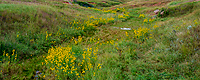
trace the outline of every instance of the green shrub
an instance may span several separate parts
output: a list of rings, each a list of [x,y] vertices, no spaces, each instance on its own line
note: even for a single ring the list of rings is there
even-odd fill
[[[176,16],[186,14],[186,13],[194,11],[193,10],[193,6],[194,8],[195,3],[186,3],[182,4],[179,4],[181,5],[167,8],[162,8],[159,14],[158,13],[158,17],[162,17],[173,16],[171,17]],[[164,14],[161,14],[162,11],[164,11]]]
[[[86,2],[76,1],[78,2],[74,2],[76,3],[80,5],[80,6],[89,7],[95,7],[93,5]]]

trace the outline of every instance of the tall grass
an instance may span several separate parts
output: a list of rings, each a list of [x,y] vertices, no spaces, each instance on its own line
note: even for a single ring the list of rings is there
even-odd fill
[[[198,6],[199,8],[199,2],[193,3],[186,3],[179,5],[170,6],[167,10],[169,10],[169,14],[167,16],[154,18],[153,17],[144,12],[151,11],[158,8],[139,7],[134,9],[129,7],[125,8],[118,8],[112,9],[108,8],[104,9],[90,8],[86,8],[79,6],[73,6],[65,5],[62,8],[53,6],[43,5],[43,7],[34,5],[29,6],[25,5],[7,4],[0,8],[2,15],[0,15],[0,20],[11,24],[1,23],[1,29],[7,28],[6,26],[10,27],[10,29],[1,32],[1,60],[0,65],[1,74],[0,72],[1,79],[33,79],[37,77],[39,79],[199,79],[200,63],[199,65],[200,39],[199,40],[200,32],[200,19],[196,16],[200,16]],[[65,15],[65,10],[73,11],[73,10],[78,12],[73,15]],[[172,14],[174,8],[183,11]],[[120,28],[131,28],[131,30],[125,31]],[[12,29],[12,25],[17,26],[17,28]],[[75,19],[70,19],[70,17],[78,17]],[[14,17],[18,16],[22,17],[19,19]],[[42,72],[36,75],[36,71]],[[25,10],[14,10],[21,8]],[[31,13],[25,11],[36,11]],[[14,12],[8,10],[12,8]],[[15,11],[21,13],[14,14]],[[192,10],[188,9],[192,6]],[[91,13],[86,12],[91,10]],[[17,21],[14,24],[13,21]],[[21,29],[22,26],[25,29]],[[175,14],[179,16],[174,16]]]

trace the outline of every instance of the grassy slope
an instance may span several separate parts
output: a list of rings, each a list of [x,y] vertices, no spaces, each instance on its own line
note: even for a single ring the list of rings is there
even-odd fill
[[[63,42],[66,38],[68,39],[72,37],[76,37],[79,35],[83,35],[83,33],[74,29],[71,29],[70,23],[76,20],[82,21],[87,20],[89,16],[103,17],[103,18],[107,17],[108,14],[101,15],[103,14],[102,12],[96,13],[97,11],[86,9],[86,8],[74,5],[75,6],[68,5],[61,3],[60,4],[60,5],[55,4],[51,4],[47,5],[44,3],[40,3],[28,2],[30,3],[24,2],[8,1],[9,4],[1,4],[1,9],[0,7],[1,13],[1,42],[2,40],[1,45],[2,50],[7,50],[5,51],[9,53],[12,52],[8,50],[15,49],[20,53],[24,55],[28,55],[29,56],[32,54],[44,53],[45,49],[49,47],[53,44],[49,44],[45,45],[45,41],[41,41],[46,35],[45,31],[47,31],[53,35],[57,35],[56,34],[61,27],[63,31],[70,31],[65,33],[65,35],[69,35],[67,37],[57,38],[59,37],[55,37],[51,40],[58,42],[55,44],[60,44],[60,42]],[[32,39],[36,39],[37,44],[30,41]],[[3,53],[3,51],[0,52]],[[42,45],[44,46],[39,46]],[[3,47],[6,46],[8,47]],[[42,51],[40,50],[43,49]]]
[[[195,23],[194,20],[200,21],[199,17],[200,9],[198,9],[200,3],[197,3],[192,11],[182,15],[175,16],[170,16],[163,18],[158,18],[150,24],[143,23],[143,19],[152,17],[148,15],[153,13],[151,12],[161,6],[149,7],[130,7],[129,5],[126,7],[131,14],[132,18],[124,22],[120,22],[108,25],[104,25],[98,30],[94,36],[85,38],[84,39],[83,43],[77,45],[83,48],[86,47],[99,47],[99,57],[98,62],[103,63],[102,68],[95,77],[88,77],[88,79],[199,79],[200,69],[197,67],[200,66],[199,57],[200,53],[199,48],[199,40],[198,36],[200,35],[199,31],[200,25]],[[15,65],[17,63],[9,64],[4,63],[0,67],[4,70],[1,74],[1,78],[8,79],[28,79],[33,78],[33,76],[37,70],[41,71],[47,75],[46,79],[53,79],[56,77],[48,74],[52,72],[45,66],[41,65],[42,60],[43,62],[42,55],[38,57],[34,57],[28,60],[24,60],[19,63]],[[66,18],[68,19],[73,17],[77,17],[77,19],[85,19],[86,17],[76,16],[77,14],[84,15],[89,15],[100,16],[94,12],[88,13],[88,11],[81,11],[76,8],[83,8],[76,6],[77,7],[68,6],[65,8],[58,9],[60,8],[58,6],[50,5],[50,6],[42,4],[34,4],[30,6],[24,5],[27,10],[36,10],[38,14],[56,14],[50,19],[52,20],[59,16],[58,22],[53,22],[53,24],[48,24],[48,25],[56,27],[57,25],[65,27],[65,22],[61,17],[69,15],[64,15],[59,12],[66,14],[70,14],[70,16]],[[10,37],[17,36],[15,31],[20,30],[21,34],[25,34],[28,29],[36,31],[38,30],[44,34],[46,29],[40,31],[41,28],[37,29],[38,28],[34,29],[33,26],[38,25],[38,27],[42,27],[39,25],[44,25],[44,23],[38,23],[42,21],[35,20],[30,17],[27,23],[23,25],[21,24],[27,19],[17,20],[22,23],[8,25],[4,23],[5,27],[1,27],[1,29],[8,28],[5,26],[11,27],[10,31],[4,32],[1,32],[2,37],[4,38],[5,33]],[[123,31],[115,28],[116,27],[128,27],[133,29],[137,29],[140,27],[149,28],[152,30],[151,34],[153,35],[152,38],[147,40],[142,43],[138,43],[138,41],[132,38],[131,38],[133,31]],[[26,13],[20,10],[17,6],[13,7],[14,3],[10,5],[6,5],[8,9],[13,9],[12,12],[4,12],[4,15],[8,14],[13,16],[6,16],[6,18],[15,19],[19,14],[16,16],[12,13],[20,12],[24,13],[26,18],[30,14],[37,14],[35,13]],[[116,49],[116,46],[107,44],[101,45],[96,45],[88,40],[92,38],[100,38],[100,42],[105,42],[113,39],[119,49]],[[13,25],[22,27],[28,26],[24,30],[20,28],[16,28],[12,29]],[[139,14],[144,14],[147,16],[144,18],[140,18],[139,19]],[[64,43],[60,46],[73,45],[73,43]],[[169,4],[164,4],[164,7],[174,6]],[[152,27],[154,25],[160,26],[154,30]],[[190,30],[186,28],[191,25],[191,26],[195,26]],[[50,28],[52,32],[56,31],[58,29]],[[0,10],[5,10],[6,8],[1,7]],[[45,18],[38,16],[39,20]],[[50,21],[48,22],[47,18],[44,22],[52,23]],[[50,11],[46,11],[46,8],[50,8]],[[78,12],[72,15],[70,12]],[[129,36],[126,36],[125,32],[127,32]],[[22,6],[21,2],[18,6]],[[24,14],[19,16],[24,17]],[[5,20],[4,22],[8,22],[10,21]],[[139,13],[135,13],[136,10]],[[0,4],[4,7],[5,5]],[[39,7],[40,9],[34,8]],[[44,11],[46,13],[41,13]],[[45,9],[40,8],[41,7]]]
[[[128,21],[117,24],[116,25],[108,26],[102,30],[101,35],[96,36],[94,37],[99,37],[110,40],[115,39],[126,39],[125,31],[117,30],[111,27],[130,27],[136,29],[141,26],[142,27],[152,28],[152,25],[157,25],[161,27],[155,32],[153,32],[153,40],[148,40],[142,44],[138,44],[133,40],[129,38],[126,40],[121,40],[116,42],[120,45],[117,46],[121,48],[122,53],[115,51],[115,46],[106,46],[106,48],[100,47],[100,53],[102,57],[100,57],[104,66],[104,70],[103,68],[102,74],[106,72],[109,77],[103,75],[103,78],[111,78],[113,79],[118,78],[125,79],[123,78],[132,79],[158,79],[156,78],[165,79],[172,79],[170,78],[177,79],[199,79],[199,58],[198,60],[199,53],[199,49],[194,51],[194,46],[199,46],[199,39],[193,37],[194,41],[190,42],[188,40],[193,38],[189,35],[194,35],[199,36],[199,27],[198,25],[193,29],[198,29],[197,31],[190,30],[188,34],[185,32],[188,32],[187,27],[190,25],[194,26],[194,19],[200,20],[195,16],[199,16],[199,10],[197,5],[193,12],[183,15],[179,15],[176,17],[158,18],[155,22],[150,25],[143,24],[142,20],[137,18],[133,18]],[[144,11],[152,8],[138,8],[139,12],[143,13],[144,12],[150,12],[148,11]],[[173,30],[177,30],[179,32],[174,33]],[[131,53],[131,50],[136,51]],[[119,67],[112,67],[114,66],[121,66]],[[122,58],[119,54],[123,55]],[[132,24],[136,22],[138,24]],[[183,40],[185,42],[179,42]],[[187,46],[188,47],[182,47]]]
[[[7,0],[9,1],[2,1],[0,2],[4,4],[0,4],[1,8],[0,7],[1,19],[1,36],[0,34],[1,40],[1,46],[0,44],[1,50],[0,49],[1,55],[1,60],[2,60],[4,51],[10,55],[11,55],[13,50],[15,50],[20,60],[20,65],[12,66],[14,64],[2,64],[1,68],[2,73],[1,78],[9,79],[10,78],[17,78],[17,76],[27,76],[25,77],[20,77],[23,78],[32,78],[33,74],[35,74],[35,70],[41,70],[41,71],[46,68],[41,68],[41,65],[36,65],[37,63],[41,63],[42,59],[42,57],[41,56],[38,60],[36,56],[40,56],[46,53],[47,53],[48,48],[52,46],[58,45],[62,43],[63,42],[68,41],[73,37],[84,36],[88,36],[92,34],[85,34],[85,32],[94,32],[91,30],[86,28],[84,31],[71,28],[71,24],[73,21],[77,21],[81,22],[88,19],[91,16],[100,17],[104,18],[112,16],[113,15],[109,13],[105,13],[89,9],[79,6],[75,5],[71,6],[58,1],[59,2],[53,1],[45,2],[41,0],[41,2],[39,1],[33,2],[35,1],[11,1]],[[50,40],[45,40],[45,36],[47,39],[47,33],[52,35]],[[36,62],[32,59],[31,60],[31,61],[25,59],[30,59],[30,58],[35,58],[40,62]],[[26,70],[31,67],[29,66],[33,66],[31,70]],[[27,63],[33,65],[26,66]],[[19,72],[17,71],[15,70],[19,70]],[[57,35],[60,34],[61,32],[61,35]],[[20,66],[25,66],[23,67]],[[12,74],[17,74],[15,75]]]

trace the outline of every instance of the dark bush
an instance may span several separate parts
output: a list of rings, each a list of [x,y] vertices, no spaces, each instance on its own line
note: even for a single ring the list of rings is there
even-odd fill
[[[87,7],[95,7],[93,5],[86,2],[77,1],[76,3],[80,5],[80,6]]]

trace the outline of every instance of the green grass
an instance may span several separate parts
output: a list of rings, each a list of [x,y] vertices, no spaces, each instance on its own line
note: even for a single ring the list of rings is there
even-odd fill
[[[200,56],[200,20],[198,16],[200,16],[200,10],[199,8],[200,2],[190,2],[184,3],[185,0],[181,1],[172,1],[162,6],[148,6],[152,4],[159,3],[159,1],[153,1],[142,2],[145,0],[133,1],[125,3],[121,0],[106,0],[111,7],[102,6],[98,8],[103,8],[107,10],[118,7],[122,5],[125,9],[125,13],[129,12],[129,17],[124,19],[116,18],[124,11],[120,11],[115,14],[108,12],[104,12],[76,5],[70,5],[62,4],[62,1],[57,1],[49,0],[45,2],[42,0],[35,2],[31,0],[24,0],[24,2],[31,2],[31,5],[26,5],[29,3],[17,3],[14,1],[0,1],[0,30],[1,28],[0,36],[1,40],[0,51],[1,55],[0,60],[0,79],[4,79],[8,80],[13,79],[34,79],[37,71],[42,71],[38,79],[107,79],[163,79],[193,79],[197,80],[200,79]],[[45,61],[53,52],[51,47],[57,47],[62,48],[67,47],[71,47],[76,59],[74,64],[78,73],[83,74],[79,77],[73,73],[63,76],[62,69],[56,68],[62,72],[58,72],[55,70],[51,70],[50,65],[46,65]],[[81,62],[84,51],[88,49],[88,48],[97,49],[97,60],[93,60],[92,65],[93,67],[89,70],[85,70],[85,73],[82,73],[85,68],[77,65]],[[95,24],[96,28],[88,27],[82,30],[77,28],[88,25],[87,20],[91,23],[95,22],[101,17],[108,20],[111,16],[115,19],[107,23],[101,22],[99,24]],[[162,9],[168,12],[165,16],[157,17],[151,21],[153,11],[157,9]],[[121,4],[115,6],[110,4],[112,2],[118,2]],[[119,28],[131,28],[132,30],[125,31]],[[89,66],[90,59],[87,59],[85,66]],[[94,52],[87,51],[87,55],[93,55]],[[137,6],[135,7],[131,7],[134,1]],[[65,62],[71,64],[70,60],[63,60]],[[94,0],[92,1],[101,3],[101,0]],[[94,67],[100,63],[101,68]],[[89,19],[90,16],[94,16],[95,19]],[[143,13],[145,17],[138,17]],[[63,59],[55,57],[58,61]],[[73,24],[75,20],[78,24]],[[5,56],[7,52],[10,56]],[[61,65],[56,64],[57,68]],[[174,10],[180,10],[175,13]],[[16,53],[18,57],[15,60]],[[63,63],[61,66],[67,66]],[[79,0],[83,2],[87,0]]]

